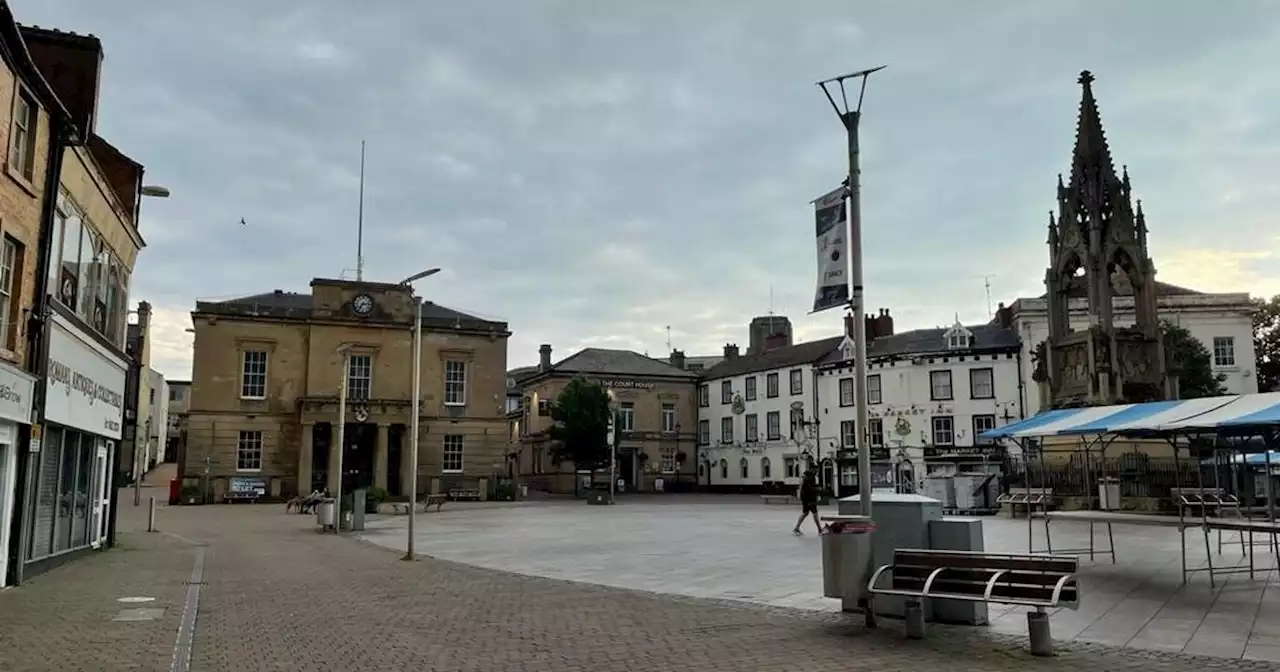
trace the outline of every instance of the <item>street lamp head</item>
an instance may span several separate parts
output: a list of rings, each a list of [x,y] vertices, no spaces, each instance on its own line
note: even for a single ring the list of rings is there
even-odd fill
[[[170,195],[170,190],[166,187],[158,185],[146,185],[141,187],[140,194],[145,197],[164,198],[168,198]]]
[[[440,272],[441,268],[430,268],[410,276],[400,283],[402,285],[408,285],[416,281],[436,274]]]

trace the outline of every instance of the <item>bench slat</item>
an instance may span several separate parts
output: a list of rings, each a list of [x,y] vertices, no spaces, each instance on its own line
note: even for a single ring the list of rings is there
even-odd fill
[[[996,584],[989,600],[997,603],[1003,599],[1038,600],[1049,603],[1053,594],[1054,586],[1020,585]],[[986,582],[960,581],[946,579],[944,574],[935,579],[930,588],[930,598],[937,598],[943,593],[958,595],[968,595],[980,598],[985,595]],[[925,581],[913,579],[898,580],[896,577],[891,584],[893,589],[919,595],[923,590]],[[1077,601],[1078,589],[1075,585],[1070,583],[1064,587],[1059,596],[1060,602],[1069,603]]]
[[[894,564],[919,567],[969,569],[1004,570],[1054,572],[1064,574],[1077,573],[1079,565],[1078,558],[1058,558],[1050,557],[986,555],[979,553],[958,553],[936,552],[909,549],[894,551]]]
[[[999,579],[999,583],[1047,586],[1053,587],[1062,577],[1071,573],[1049,572],[1006,571]],[[970,581],[985,584],[997,570],[963,569],[948,568],[938,577],[953,581]],[[936,568],[926,568],[911,566],[895,565],[893,572],[894,579],[925,580]]]

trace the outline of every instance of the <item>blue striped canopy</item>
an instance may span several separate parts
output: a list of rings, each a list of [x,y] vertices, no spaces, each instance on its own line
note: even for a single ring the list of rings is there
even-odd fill
[[[1233,395],[1197,399],[1053,410],[1042,412],[1030,418],[990,430],[980,435],[981,439],[1030,438],[1052,436],[1147,435],[1165,432],[1216,431],[1266,426],[1280,426],[1280,393]]]

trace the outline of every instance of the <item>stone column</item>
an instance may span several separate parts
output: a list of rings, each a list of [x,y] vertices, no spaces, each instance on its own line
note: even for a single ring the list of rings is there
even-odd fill
[[[296,494],[304,496],[310,493],[313,470],[314,434],[314,422],[305,422],[302,427],[302,436],[299,449]]]
[[[388,460],[389,424],[379,423],[377,427],[377,432],[374,456],[374,487],[386,489],[388,477]]]

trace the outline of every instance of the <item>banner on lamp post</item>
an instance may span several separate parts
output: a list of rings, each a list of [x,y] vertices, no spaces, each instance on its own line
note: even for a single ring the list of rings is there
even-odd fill
[[[815,200],[816,241],[818,274],[813,313],[848,305],[850,301],[848,264],[849,260],[849,245],[846,190],[843,186]]]

